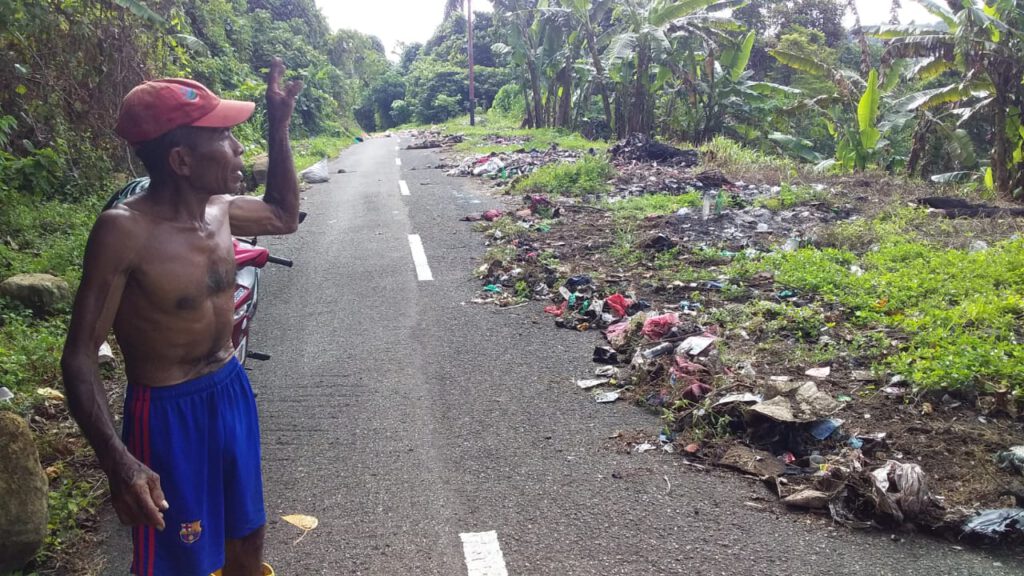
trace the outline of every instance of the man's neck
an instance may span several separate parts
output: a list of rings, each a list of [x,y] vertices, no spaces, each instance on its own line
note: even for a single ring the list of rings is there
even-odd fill
[[[165,219],[183,224],[191,224],[203,229],[206,225],[206,209],[210,196],[203,192],[190,186],[184,180],[171,178],[152,179],[146,194],[152,204]]]

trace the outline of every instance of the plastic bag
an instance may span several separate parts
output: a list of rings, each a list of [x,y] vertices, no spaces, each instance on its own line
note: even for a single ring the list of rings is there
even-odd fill
[[[300,172],[299,176],[302,181],[313,184],[318,183],[323,183],[328,182],[330,178],[328,168],[328,161],[325,159],[318,162],[312,166]]]

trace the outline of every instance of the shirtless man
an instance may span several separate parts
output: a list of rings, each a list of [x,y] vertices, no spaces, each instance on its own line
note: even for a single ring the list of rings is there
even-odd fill
[[[133,147],[151,175],[149,191],[99,215],[91,233],[62,360],[62,369],[69,407],[108,476],[113,505],[121,522],[133,527],[134,554],[131,573],[140,576],[207,576],[222,568],[224,576],[257,576],[265,574],[262,557],[265,524],[256,405],[244,371],[232,354],[234,270],[232,235],[288,234],[298,227],[298,187],[289,142],[289,123],[302,83],[281,84],[285,66],[276,58],[271,67],[266,94],[269,135],[268,181],[264,198],[239,196],[243,148],[230,129],[251,117],[255,103],[221,100],[198,82],[174,79],[144,83],[131,91],[123,101],[116,130]],[[97,350],[112,327],[123,351],[127,381],[123,435],[117,434],[97,366]]]

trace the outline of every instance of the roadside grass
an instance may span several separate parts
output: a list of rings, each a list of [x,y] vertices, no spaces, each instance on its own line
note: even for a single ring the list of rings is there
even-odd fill
[[[976,251],[940,246],[916,235],[912,226],[923,210],[900,209],[878,219],[838,225],[834,235],[835,246],[774,253],[759,259],[738,263],[733,267],[773,271],[777,285],[842,306],[852,326],[864,329],[891,328],[902,334],[900,350],[880,361],[883,367],[910,380],[919,390],[960,390],[970,392],[1010,391],[1024,397],[1024,328],[1024,239],[1002,241]],[[843,238],[849,238],[857,248],[870,245],[863,253],[843,244]]]
[[[332,159],[338,156],[344,149],[353,144],[354,140],[347,136],[319,136],[308,139],[293,141],[292,145],[295,168],[297,173],[324,159]]]
[[[0,410],[7,410],[32,419],[41,461],[57,472],[50,481],[50,530],[46,542],[33,563],[34,569],[45,572],[59,565],[65,565],[78,546],[98,506],[106,496],[105,477],[95,469],[88,471],[94,458],[63,406],[56,408],[36,390],[49,387],[63,392],[59,361],[65,338],[70,310],[66,309],[49,318],[40,318],[15,303],[0,299],[0,384],[15,393],[10,403],[0,403]],[[118,174],[101,188],[74,203],[59,200],[39,201],[27,195],[6,198],[0,220],[0,281],[20,273],[47,273],[65,279],[74,293],[79,284],[86,240],[98,214],[109,196],[130,177]],[[318,137],[293,141],[296,169],[301,170],[326,157],[334,157],[353,141],[345,137]],[[103,378],[124,381],[120,374],[105,374]]]
[[[542,167],[515,182],[512,187],[513,192],[527,194],[542,194],[552,196],[560,196],[581,197],[587,195],[601,195],[609,193],[613,189],[609,181],[614,175],[614,169],[607,160],[595,156],[585,155],[575,162],[563,162],[551,164]]]
[[[774,212],[778,212],[802,205],[826,201],[828,200],[828,194],[823,187],[816,187],[809,185],[798,185],[794,186],[787,183],[781,185],[781,188],[777,194],[760,198],[754,202],[755,206],[762,207]]]
[[[508,119],[482,115],[477,117],[477,126],[469,126],[468,115],[453,119],[441,125],[447,133],[457,133],[465,136],[465,141],[454,146],[454,150],[465,153],[486,154],[494,152],[510,152],[524,148],[529,149],[547,150],[555,143],[560,149],[586,152],[593,150],[597,152],[606,150],[610,144],[603,141],[591,141],[578,134],[563,129],[549,128],[538,129],[520,128],[518,123]],[[523,142],[513,144],[499,144],[489,141],[490,136],[512,137]]]
[[[797,163],[786,157],[768,154],[748,148],[726,137],[719,136],[700,148],[702,166],[707,169],[713,168],[720,170],[734,180],[742,180],[748,183],[777,185],[789,181],[800,180],[802,176],[802,169]]]
[[[606,202],[605,206],[612,212],[615,220],[642,220],[648,216],[673,214],[682,208],[692,208],[700,206],[703,198],[699,192],[690,192],[681,195],[653,194],[638,196],[612,202]]]

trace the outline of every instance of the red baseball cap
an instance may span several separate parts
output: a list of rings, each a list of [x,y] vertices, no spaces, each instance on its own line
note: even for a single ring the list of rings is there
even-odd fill
[[[192,80],[171,78],[144,82],[131,90],[122,101],[115,132],[130,144],[135,145],[154,139],[176,128],[188,126],[219,128],[228,128],[243,123],[252,116],[256,103],[221,99],[200,83]]]

